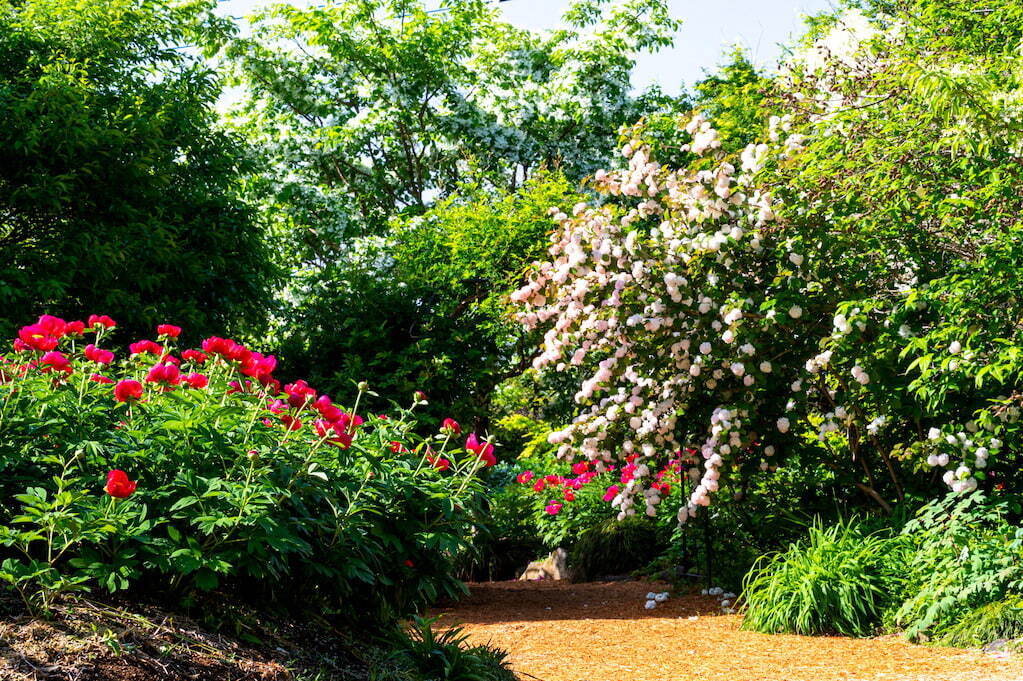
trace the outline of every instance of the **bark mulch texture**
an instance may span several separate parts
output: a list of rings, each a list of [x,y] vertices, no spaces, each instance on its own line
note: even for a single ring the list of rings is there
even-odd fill
[[[899,636],[864,639],[761,634],[740,630],[741,615],[722,615],[716,598],[692,594],[675,597],[651,611],[644,610],[645,594],[669,589],[667,584],[634,581],[578,584],[551,582],[503,582],[472,584],[470,597],[443,611],[439,626],[462,625],[475,643],[490,643],[509,650],[513,668],[527,680],[558,681],[680,681],[686,679],[717,681],[1023,681],[1023,657],[911,644]]]

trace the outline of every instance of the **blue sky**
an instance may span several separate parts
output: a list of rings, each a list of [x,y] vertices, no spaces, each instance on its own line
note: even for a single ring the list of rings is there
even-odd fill
[[[639,56],[633,83],[638,89],[657,82],[668,92],[675,93],[681,84],[690,85],[720,62],[723,52],[731,45],[739,43],[749,51],[756,63],[766,67],[773,66],[781,52],[779,45],[799,32],[802,16],[831,8],[835,0],[670,0],[671,9],[683,22],[673,49]],[[508,0],[499,5],[507,20],[521,27],[540,30],[556,27],[563,11],[571,0]],[[233,16],[246,16],[253,8],[267,4],[266,0],[221,0],[220,11]],[[311,4],[309,0],[291,0],[298,5]],[[315,4],[323,4],[324,0],[317,0]]]

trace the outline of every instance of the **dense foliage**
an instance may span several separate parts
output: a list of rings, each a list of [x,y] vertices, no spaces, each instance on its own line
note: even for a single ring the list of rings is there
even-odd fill
[[[485,427],[496,385],[525,369],[524,357],[536,341],[506,316],[506,297],[517,285],[520,271],[541,253],[549,228],[548,207],[575,196],[564,177],[557,173],[538,173],[514,193],[496,198],[481,190],[465,187],[459,196],[442,201],[421,216],[395,222],[387,236],[356,240],[346,253],[316,269],[300,305],[293,309],[275,332],[288,369],[332,390],[373,375],[375,389],[384,398],[399,399],[421,388],[428,390],[431,414],[439,421],[447,408]]]
[[[385,231],[395,213],[420,214],[437,199],[447,197],[466,184],[511,191],[542,168],[559,165],[575,180],[603,164],[619,127],[671,101],[655,92],[638,97],[631,94],[630,76],[636,52],[669,45],[676,25],[662,0],[630,0],[620,5],[603,0],[578,0],[564,15],[564,28],[546,35],[520,29],[499,20],[495,9],[483,0],[446,1],[442,12],[431,12],[419,0],[348,0],[306,10],[279,3],[256,15],[252,37],[235,41],[228,50],[250,95],[243,104],[240,121],[263,146],[273,165],[257,186],[273,204],[278,218],[297,228],[299,252],[325,258],[344,250],[348,237]]]
[[[7,338],[25,318],[45,312],[78,316],[94,309],[119,309],[122,325],[139,335],[172,314],[198,336],[219,331],[255,331],[264,323],[277,268],[269,261],[263,230],[253,209],[241,198],[241,171],[249,164],[239,139],[223,130],[214,107],[221,90],[212,67],[176,47],[193,41],[221,39],[226,29],[209,14],[210,2],[165,3],[127,1],[31,0],[0,2],[0,216],[0,300],[0,333]]]
[[[1023,533],[1018,524],[1020,510],[1018,499],[988,499],[976,492],[961,498],[956,495],[928,504],[898,532],[862,520],[841,522],[826,528],[814,525],[806,539],[795,542],[785,551],[763,558],[746,579],[744,597],[747,613],[743,627],[770,632],[871,634],[883,627],[903,629],[910,637],[956,645],[981,645],[1012,634],[1018,626],[1018,603],[1023,591]]]

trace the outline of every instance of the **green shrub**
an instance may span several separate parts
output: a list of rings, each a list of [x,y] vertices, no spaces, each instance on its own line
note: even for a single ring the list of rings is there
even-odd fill
[[[622,520],[608,519],[584,531],[575,543],[570,554],[569,563],[572,569],[574,579],[582,581],[589,580],[602,576],[624,574],[643,567],[655,559],[667,546],[654,520],[644,516],[629,516]]]
[[[825,528],[818,522],[812,526],[807,537],[792,544],[786,551],[762,557],[745,578],[743,597],[746,613],[743,628],[773,633],[787,632],[803,634],[837,633],[858,636],[867,635],[876,629],[898,583],[896,567],[901,542],[882,533],[866,534],[855,521],[845,521]]]
[[[941,644],[958,647],[979,647],[999,639],[1023,639],[1023,597],[1016,595],[1009,595],[1003,599],[989,603],[974,610],[946,629],[937,641]]]
[[[528,563],[545,551],[545,544],[537,535],[536,527],[532,520],[533,500],[520,493],[514,485],[508,484],[507,479],[512,470],[507,464],[498,464],[486,481],[494,486],[489,490],[480,521],[472,538],[471,546],[460,553],[456,573],[459,577],[468,581],[481,581],[513,579],[519,575]]]
[[[279,596],[292,603],[363,615],[382,624],[442,595],[456,595],[462,587],[452,574],[453,557],[469,536],[481,489],[475,475],[490,455],[478,456],[448,434],[424,440],[416,435],[413,411],[397,409],[388,416],[357,416],[363,387],[351,408],[341,408],[300,380],[281,388],[272,375],[274,361],[227,339],[204,340],[202,356],[177,348],[173,332],[133,346],[134,355],[117,359],[81,352],[88,333],[53,317],[23,330],[18,349],[0,364],[0,579],[17,589],[30,607],[45,609],[59,593],[99,585],[114,592],[138,582],[183,594],[228,583],[258,598]],[[100,323],[93,345],[102,345],[108,334]],[[122,478],[102,487],[109,470]],[[116,384],[96,381],[103,371]]]
[[[1004,499],[992,498],[978,492],[967,496],[953,495],[925,506],[915,519],[906,524],[902,535],[912,546],[912,559],[907,561],[906,598],[890,617],[892,624],[905,630],[911,638],[921,635],[938,636],[989,604],[998,603],[1010,593],[1019,594],[1023,585],[1023,528],[1009,523],[1007,517],[1012,511],[1013,503]]]

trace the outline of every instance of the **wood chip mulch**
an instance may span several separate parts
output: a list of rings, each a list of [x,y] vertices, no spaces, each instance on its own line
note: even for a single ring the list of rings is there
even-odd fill
[[[866,639],[761,634],[740,630],[741,615],[721,615],[717,598],[692,594],[678,596],[650,611],[644,609],[645,594],[670,589],[666,584],[634,581],[578,584],[551,582],[497,582],[470,585],[471,596],[443,611],[439,626],[463,625],[474,643],[491,643],[509,651],[513,668],[527,680],[558,681],[679,681],[684,679],[727,681],[1023,681],[1023,656],[915,645],[896,635]]]

